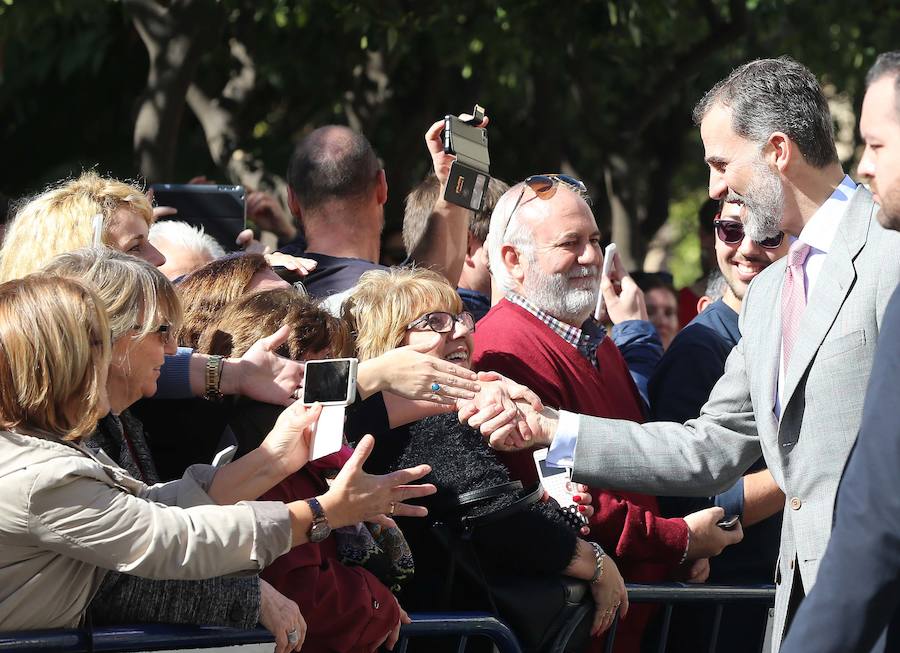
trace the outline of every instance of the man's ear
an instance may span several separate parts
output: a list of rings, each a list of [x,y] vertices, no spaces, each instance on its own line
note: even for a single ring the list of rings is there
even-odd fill
[[[765,146],[763,155],[765,160],[773,165],[781,172],[791,163],[796,156],[800,154],[795,144],[787,135],[782,132],[773,132],[770,136]]]
[[[287,186],[288,198],[288,207],[294,217],[300,222],[302,218],[302,210],[298,198],[290,185]]]
[[[464,265],[468,267],[475,267],[475,263],[473,257],[481,245],[477,239],[475,239],[471,232],[467,232],[467,247],[464,261]]]
[[[502,246],[501,251],[501,257],[510,277],[517,282],[521,284],[525,275],[525,271],[523,265],[523,256],[514,246],[507,244]]]
[[[385,205],[388,197],[388,187],[384,168],[378,171],[376,178],[376,200],[379,205]]]

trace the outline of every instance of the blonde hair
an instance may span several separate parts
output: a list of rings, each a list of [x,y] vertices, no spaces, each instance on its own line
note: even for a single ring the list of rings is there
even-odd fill
[[[150,226],[154,219],[150,202],[138,187],[110,178],[105,178],[90,170],[76,179],[63,182],[46,190],[21,206],[7,229],[0,253],[0,281],[22,277],[39,269],[55,255],[94,244],[94,217],[99,215],[101,222],[101,244],[109,245],[109,232],[116,220],[115,215],[122,208],[140,216]]]
[[[154,266],[133,256],[105,247],[81,248],[58,255],[44,268],[44,272],[81,280],[92,285],[106,305],[114,342],[135,328],[140,327],[137,338],[142,338],[154,331],[162,322],[167,321],[171,326],[173,334],[182,325],[183,315],[181,302],[170,281]]]
[[[201,353],[240,357],[257,341],[274,333],[284,324],[290,325],[290,332],[287,340],[275,353],[297,361],[306,360],[313,354],[323,354],[327,358],[342,357],[350,354],[351,344],[349,330],[345,322],[333,316],[314,300],[300,294],[293,288],[281,288],[254,292],[232,301],[222,309],[219,320],[207,328],[200,337],[197,351]]]
[[[399,346],[405,335],[407,326],[416,319],[426,313],[436,311],[445,311],[457,314],[463,310],[463,304],[455,290],[444,277],[430,270],[413,268],[392,268],[388,270],[375,270],[364,273],[353,291],[343,304],[342,316],[349,324],[355,339],[357,355],[361,360],[373,358]]]
[[[101,398],[105,395],[105,369],[109,367],[111,350],[109,324],[102,300],[87,285],[75,280],[42,274],[35,274],[0,284],[0,428],[9,429],[20,427],[37,429],[65,440],[78,440],[95,430]]]

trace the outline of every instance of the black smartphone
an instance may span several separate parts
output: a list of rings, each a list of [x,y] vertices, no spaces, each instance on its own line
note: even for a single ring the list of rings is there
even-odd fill
[[[456,159],[451,166],[447,187],[444,194],[444,200],[474,211],[481,210],[484,200],[484,194],[490,179],[489,172],[490,160],[488,150],[487,132],[484,128],[474,127],[456,116],[449,115],[445,117],[444,138],[444,151],[455,155]]]
[[[735,528],[739,522],[739,515],[727,515],[718,521],[716,525],[724,530],[731,530]]]
[[[235,241],[239,233],[246,228],[246,202],[245,189],[238,185],[190,184],[152,184],[154,203],[158,206],[169,206],[177,209],[177,214],[164,219],[179,220],[198,227],[202,226],[205,232],[214,238],[228,251],[236,251],[240,249]]]
[[[325,406],[332,405],[347,405],[354,402],[356,394],[356,380],[358,359],[354,358],[314,360],[306,361],[303,388],[303,403],[308,405],[317,402]]]

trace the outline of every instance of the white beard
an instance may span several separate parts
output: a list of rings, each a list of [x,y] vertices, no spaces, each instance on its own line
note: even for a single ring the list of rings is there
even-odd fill
[[[579,326],[589,317],[595,306],[600,283],[598,266],[579,266],[572,268],[569,273],[544,274],[539,268],[534,260],[529,260],[529,270],[523,282],[523,287],[527,299],[540,309],[567,324]],[[573,288],[570,284],[570,279],[589,277],[593,280],[589,288]]]

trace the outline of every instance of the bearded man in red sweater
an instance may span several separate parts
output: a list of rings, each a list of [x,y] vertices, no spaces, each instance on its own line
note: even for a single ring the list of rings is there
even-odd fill
[[[498,202],[492,216],[487,242],[493,282],[504,291],[504,296],[480,322],[474,337],[473,363],[476,369],[497,371],[533,389],[547,406],[583,414],[643,422],[641,399],[623,357],[610,337],[590,319],[599,292],[602,261],[600,235],[582,183],[564,175],[538,175],[512,187]],[[591,520],[592,537],[615,559],[626,581],[657,582],[679,576],[702,582],[708,573],[708,559],[741,536],[715,527],[722,514],[721,508],[711,508],[680,518],[662,518],[654,496],[590,487],[595,513]],[[629,319],[647,319],[642,297],[631,278],[623,274],[621,295],[608,282],[604,295],[610,315],[616,323]],[[636,651],[651,611],[633,609],[618,630],[615,651]],[[505,460],[515,477],[532,484],[537,478],[530,450],[508,454]],[[600,650],[601,642],[595,640],[593,650]]]

